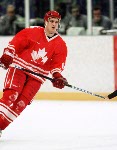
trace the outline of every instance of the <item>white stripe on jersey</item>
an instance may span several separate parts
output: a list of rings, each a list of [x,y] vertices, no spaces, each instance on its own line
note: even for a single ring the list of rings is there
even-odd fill
[[[1,114],[10,122],[11,122],[16,119],[18,115],[14,112],[11,110],[9,109],[11,108],[7,108],[9,107],[5,105],[5,107],[2,103],[2,106],[0,102],[0,114]],[[15,114],[17,115],[14,115]]]
[[[7,121],[11,123],[12,122],[14,122],[9,118],[4,114],[4,113],[0,111],[0,113],[3,117],[4,115],[4,117]]]
[[[10,81],[10,87],[12,87],[12,84],[14,76],[16,69],[15,67],[13,73],[11,80]]]
[[[54,72],[58,72],[61,73],[61,69],[60,68],[56,68],[52,70],[51,69],[51,74],[56,73]]]
[[[37,71],[41,71],[42,72],[46,75],[50,72],[49,71],[43,70],[43,69],[32,64],[28,63],[22,59],[18,57],[15,57],[14,60],[15,62],[24,64],[25,65],[29,67],[29,69],[33,68],[31,69],[37,69]]]
[[[13,50],[13,52],[15,52],[15,48],[12,47],[8,45],[7,48]]]
[[[18,114],[16,113],[12,110],[6,105],[0,102],[0,105],[4,107],[10,111],[11,113],[17,117],[18,117]]]

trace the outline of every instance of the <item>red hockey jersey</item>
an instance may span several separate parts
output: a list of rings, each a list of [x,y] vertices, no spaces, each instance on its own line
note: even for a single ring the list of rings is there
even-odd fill
[[[17,66],[22,67],[26,69],[31,70],[35,72],[40,73],[47,76],[49,73],[54,74],[52,73],[57,72],[61,73],[63,70],[65,65],[67,54],[67,49],[66,44],[60,36],[59,34],[58,34],[51,38],[48,38],[46,35],[43,27],[36,27],[32,28],[27,28],[21,31],[9,42],[8,46],[4,49],[4,53],[13,57],[13,62],[11,65],[11,67],[13,67]],[[39,80],[41,80],[42,84],[45,80],[46,79],[27,73],[28,74]]]

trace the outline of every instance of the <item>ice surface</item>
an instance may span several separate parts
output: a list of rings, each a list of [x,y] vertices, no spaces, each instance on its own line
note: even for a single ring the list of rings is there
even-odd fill
[[[30,105],[25,110],[3,133],[2,137],[0,140],[0,150],[117,150],[117,102],[103,102],[101,101],[97,102],[87,101],[89,102],[83,101],[57,101],[51,100],[53,101],[44,100],[46,101],[35,101]]]

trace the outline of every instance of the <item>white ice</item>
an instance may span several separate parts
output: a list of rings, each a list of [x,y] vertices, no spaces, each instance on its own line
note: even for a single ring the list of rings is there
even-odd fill
[[[3,133],[2,137],[0,140],[0,150],[117,150],[117,102],[87,101],[89,102],[83,101],[53,101],[44,100],[42,101],[35,101],[30,105],[25,110]]]

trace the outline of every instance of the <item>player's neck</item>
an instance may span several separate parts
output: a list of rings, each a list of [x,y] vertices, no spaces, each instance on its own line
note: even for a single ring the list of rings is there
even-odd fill
[[[45,32],[47,36],[51,38],[52,37],[56,34],[54,33],[52,33],[48,32],[45,28]]]

